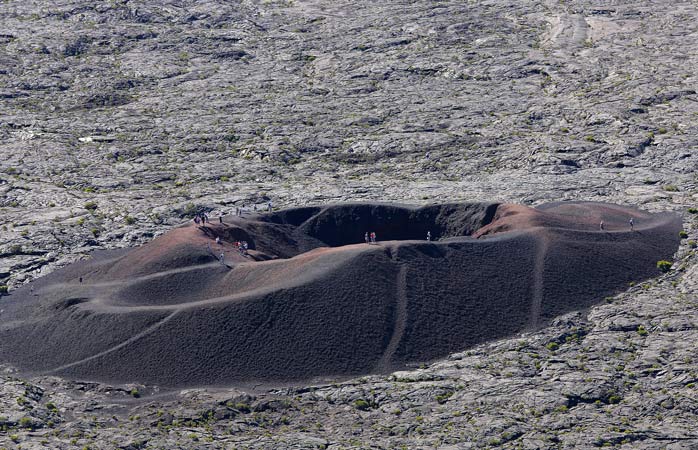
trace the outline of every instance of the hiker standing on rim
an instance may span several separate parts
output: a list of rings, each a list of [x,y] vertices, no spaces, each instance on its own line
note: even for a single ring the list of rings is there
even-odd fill
[[[370,236],[371,243],[376,244],[376,233],[371,231]]]
[[[366,244],[370,244],[369,235],[368,231],[367,233],[366,231],[364,237],[365,238],[365,242]]]
[[[604,229],[604,223],[602,220],[600,223],[600,230],[603,231]]]
[[[632,217],[629,220],[630,230],[633,231],[634,229],[634,221]]]
[[[431,241],[431,234],[429,230],[427,233],[427,241]]]

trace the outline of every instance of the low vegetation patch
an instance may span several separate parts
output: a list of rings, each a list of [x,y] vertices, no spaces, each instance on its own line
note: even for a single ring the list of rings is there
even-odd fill
[[[672,262],[664,260],[661,260],[657,262],[657,268],[661,271],[665,273],[669,271],[670,270],[672,266]]]

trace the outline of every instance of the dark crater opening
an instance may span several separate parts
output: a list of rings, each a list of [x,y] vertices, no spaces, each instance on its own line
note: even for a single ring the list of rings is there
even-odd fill
[[[298,232],[315,239],[326,246],[335,247],[359,243],[363,242],[365,232],[375,232],[379,241],[398,240],[425,240],[429,231],[433,240],[441,240],[449,238],[468,236],[483,226],[491,222],[498,205],[491,203],[453,203],[449,204],[432,205],[418,208],[408,206],[381,204],[349,204],[335,205],[321,208],[315,207],[297,208],[259,216],[260,221],[297,228]]]

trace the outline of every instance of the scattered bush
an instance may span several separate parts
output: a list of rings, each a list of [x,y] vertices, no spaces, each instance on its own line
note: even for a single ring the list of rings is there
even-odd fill
[[[0,296],[7,295],[9,291],[9,289],[7,285],[0,285]]]
[[[690,248],[694,248],[698,247],[698,242],[697,244],[695,240],[689,240],[687,243],[687,244]]]
[[[96,202],[92,201],[90,201],[84,204],[84,208],[90,211],[94,211],[96,210],[98,206]]]
[[[614,394],[615,395],[611,395],[608,399],[608,403],[611,404],[618,404],[623,399],[619,396]]]
[[[125,223],[128,225],[132,225],[136,223],[136,219],[134,217],[130,216],[126,216],[124,219]]]
[[[688,237],[688,233],[686,231],[682,230],[679,233],[679,237],[683,239]]]
[[[691,208],[688,208],[688,212],[691,214],[698,214],[698,208],[693,207],[689,207]]]
[[[192,203],[187,203],[189,204],[186,204],[182,212],[181,218],[182,217],[193,218],[194,216],[200,212],[200,208]]]
[[[354,406],[358,409],[364,411],[369,410],[370,408],[370,403],[363,399],[359,399],[354,402]]]
[[[240,402],[235,404],[234,409],[235,409],[243,413],[249,413],[251,410],[250,406],[246,403],[245,403]]]
[[[135,398],[140,398],[141,395],[137,388],[133,388],[130,392],[130,395],[134,397]]]
[[[436,400],[439,404],[443,404],[447,402],[450,397],[454,395],[454,391],[449,391],[444,393],[437,396],[436,395]]]
[[[638,325],[637,333],[641,336],[647,336],[649,333],[642,324],[639,327]]]
[[[19,421],[19,426],[22,428],[32,429],[33,427],[32,421],[30,417],[24,416],[26,417],[22,417]]]
[[[672,262],[664,260],[661,260],[657,262],[657,268],[661,271],[665,273],[669,271],[670,270],[672,266]]]
[[[668,192],[676,192],[679,190],[677,186],[673,185],[667,185],[663,186],[663,189]]]
[[[555,351],[559,349],[559,344],[555,342],[549,342],[546,346],[547,349],[551,351]]]

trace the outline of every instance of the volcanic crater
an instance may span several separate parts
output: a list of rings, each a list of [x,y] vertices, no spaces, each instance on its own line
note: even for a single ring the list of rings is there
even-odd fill
[[[414,363],[432,360],[483,342],[535,329],[561,313],[585,308],[633,283],[657,275],[656,261],[671,258],[679,245],[680,218],[672,214],[651,214],[634,208],[589,202],[563,202],[530,208],[522,205],[491,203],[452,203],[419,207],[403,205],[358,203],[303,207],[241,217],[231,216],[205,224],[186,223],[136,249],[102,251],[14,291],[0,306],[0,359],[30,374],[52,374],[70,378],[112,382],[137,382],[170,386],[226,385],[256,381],[289,382],[387,372]],[[245,255],[236,249],[233,242],[245,240],[250,247]],[[364,244],[365,232],[376,232],[378,243]]]

